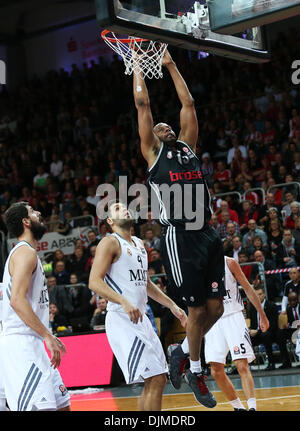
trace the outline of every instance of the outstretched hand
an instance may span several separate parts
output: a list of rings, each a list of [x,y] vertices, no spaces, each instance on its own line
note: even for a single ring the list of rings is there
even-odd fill
[[[174,62],[168,50],[166,48],[166,50],[163,57],[162,61],[162,65],[165,66],[167,66],[173,63],[174,63]]]

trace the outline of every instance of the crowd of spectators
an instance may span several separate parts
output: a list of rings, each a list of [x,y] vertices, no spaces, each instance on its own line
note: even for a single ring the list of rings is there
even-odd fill
[[[102,183],[112,183],[118,191],[118,176],[127,176],[128,186],[135,183],[146,184],[146,164],[141,154],[136,115],[132,92],[132,79],[124,76],[124,65],[116,55],[110,65],[101,58],[96,62],[84,63],[81,69],[74,64],[70,73],[63,69],[50,71],[43,77],[34,76],[10,93],[4,85],[0,94],[0,229],[7,235],[4,219],[4,212],[12,202],[24,200],[42,213],[48,227],[48,231],[66,235],[82,221],[84,216],[92,216],[86,224],[91,224],[87,245],[80,240],[75,243],[73,254],[66,256],[60,249],[51,256],[52,273],[48,275],[48,284],[51,295],[53,327],[71,327],[75,330],[88,330],[104,322],[101,298],[94,298],[88,287],[88,278],[98,242],[109,233],[105,224],[97,218],[96,207],[99,200],[95,190]],[[290,68],[299,51],[299,30],[293,29],[284,34],[280,33],[273,44],[271,62],[259,65],[234,61],[212,55],[200,60],[197,53],[169,48],[194,98],[199,121],[199,137],[197,152],[211,194],[213,213],[211,224],[218,232],[224,244],[224,252],[241,263],[260,262],[266,269],[285,268],[289,270],[300,265],[300,214],[299,191],[300,163],[300,88],[292,85]],[[180,105],[169,75],[165,70],[164,78],[148,84],[154,122],[163,121],[171,125],[178,133]],[[143,239],[149,258],[149,271],[162,289],[168,289],[160,254],[160,242],[161,228],[148,212],[148,220],[134,226],[134,232]],[[266,276],[267,296],[269,300],[282,300],[289,277],[288,273]],[[263,286],[263,277],[257,266],[246,265],[243,269],[247,277],[257,288]],[[153,314],[164,322],[161,331],[164,337],[172,321],[166,311],[159,308]]]

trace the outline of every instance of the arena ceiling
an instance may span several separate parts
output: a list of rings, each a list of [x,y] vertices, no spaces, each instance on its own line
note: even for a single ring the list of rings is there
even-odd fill
[[[95,9],[94,0],[0,0],[0,42],[9,44],[53,30],[77,23],[95,19]]]

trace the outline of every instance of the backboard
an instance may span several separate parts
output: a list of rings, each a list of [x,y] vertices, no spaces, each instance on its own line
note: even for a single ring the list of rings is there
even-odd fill
[[[219,34],[211,30],[208,7],[205,0],[197,1],[189,0],[95,0],[97,19],[101,29],[106,28],[119,34],[146,38],[152,40],[161,41],[180,48],[197,51],[202,51],[242,61],[260,63],[268,61],[270,57],[264,27],[254,27],[248,30],[246,29],[238,34],[230,35]]]
[[[208,0],[207,2],[209,13],[211,29],[219,33],[226,34],[230,34],[242,31],[245,27],[250,28],[253,26],[257,26],[269,24],[273,22],[280,21],[300,14],[300,0]]]

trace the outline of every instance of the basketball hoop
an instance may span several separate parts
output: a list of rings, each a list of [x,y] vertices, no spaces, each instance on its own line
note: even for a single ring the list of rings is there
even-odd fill
[[[147,77],[150,79],[155,78],[157,79],[163,77],[162,68],[162,59],[168,44],[155,41],[151,41],[147,39],[133,37],[129,36],[128,38],[118,38],[114,33],[109,30],[102,30],[101,36],[108,46],[121,56],[125,65],[125,74],[130,75],[134,72],[140,74],[143,78]]]

